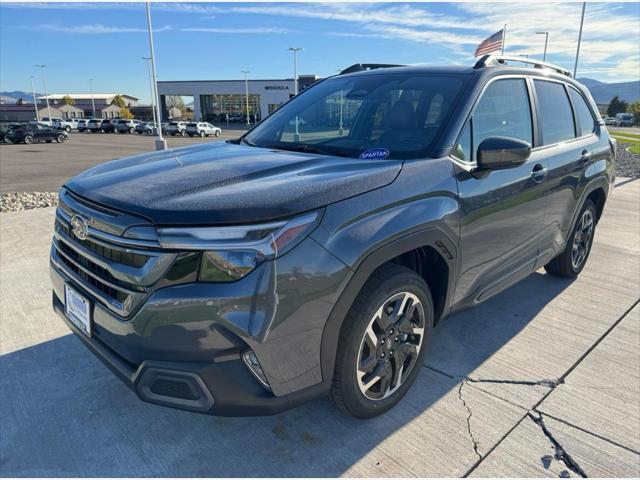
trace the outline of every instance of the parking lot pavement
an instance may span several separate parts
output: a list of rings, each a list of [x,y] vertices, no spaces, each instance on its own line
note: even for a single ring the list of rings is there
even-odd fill
[[[0,144],[0,192],[33,191],[57,192],[65,181],[86,169],[109,160],[154,150],[154,137],[134,134],[96,134],[75,132],[70,134],[69,140],[63,144],[53,143],[25,144]],[[169,148],[173,148],[197,143],[220,141],[239,137],[245,130],[223,128],[223,134],[219,137],[193,138],[189,137],[171,136],[166,137]]]
[[[590,260],[579,279],[572,281],[551,278],[540,271],[478,307],[452,317],[436,329],[426,364],[413,389],[395,409],[376,419],[361,421],[342,416],[325,398],[269,418],[214,418],[143,404],[72,336],[50,310],[47,259],[54,209],[0,214],[0,406],[0,473],[4,476],[443,476],[599,476],[640,476],[640,386],[639,319],[640,273],[640,181],[626,182],[621,178],[598,227]]]

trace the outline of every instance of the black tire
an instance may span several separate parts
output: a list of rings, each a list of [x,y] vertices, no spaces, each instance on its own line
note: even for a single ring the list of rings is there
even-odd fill
[[[358,295],[345,318],[339,338],[333,380],[330,395],[333,402],[343,412],[358,418],[369,418],[382,414],[397,404],[411,387],[419,373],[433,328],[433,304],[430,291],[424,279],[411,269],[393,264],[389,264],[378,269],[366,283]],[[391,348],[397,348],[399,353],[402,343],[412,338],[421,338],[417,355],[410,358],[409,373],[399,381],[387,397],[385,392],[381,392],[382,397],[378,399],[369,398],[360,388],[358,374],[361,351],[364,347],[368,329],[376,317],[377,312],[396,296],[404,294],[416,296],[422,307],[423,337],[411,335],[398,343],[392,344]],[[390,355],[381,354],[370,352],[375,365],[373,373],[382,365],[393,365],[393,350],[389,350]],[[388,348],[390,342],[398,342],[398,337],[390,335],[376,349]],[[400,331],[400,323],[390,322],[391,327],[397,326],[397,336]],[[386,334],[382,332],[375,339]]]
[[[188,134],[190,137],[194,137],[194,134],[190,133]]]
[[[183,138],[186,134],[185,130],[181,130],[183,131],[180,131],[180,134]]]
[[[8,144],[12,143],[8,135],[5,135],[3,139],[4,143]]]
[[[593,200],[587,199],[581,210],[572,232],[568,239],[565,250],[558,256],[549,262],[544,268],[551,275],[563,278],[576,278],[585,266],[588,259],[593,242],[597,220],[597,212]],[[576,248],[576,244],[580,244],[577,247],[581,255],[575,255]],[[590,222],[590,229],[586,226],[585,222]]]
[[[133,134],[135,130],[133,127],[130,127],[128,131],[129,131],[129,134]]]
[[[201,131],[199,134],[201,138],[204,138],[206,135],[204,131]]]
[[[23,142],[26,144],[31,144],[33,141],[33,137],[30,135],[25,135]]]
[[[175,136],[177,134],[175,132],[171,132],[171,136]]]
[[[59,143],[64,143],[66,140],[66,136],[62,134],[61,134],[56,137],[56,141]]]
[[[70,126],[66,126],[65,129],[65,131],[68,133],[72,131],[70,130],[72,130]]]
[[[221,133],[220,130],[216,130],[214,135],[216,136],[214,137],[219,137]]]
[[[52,143],[53,140],[52,139],[48,139],[47,138],[46,143]]]

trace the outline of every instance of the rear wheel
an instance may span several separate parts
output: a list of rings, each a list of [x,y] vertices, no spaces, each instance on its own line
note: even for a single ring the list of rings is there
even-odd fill
[[[186,134],[185,130],[181,130],[183,131],[180,131],[180,134],[183,138]]]
[[[70,126],[66,126],[65,129],[65,131],[69,133],[71,131],[71,127]]]
[[[33,142],[33,138],[32,136],[28,134],[27,136],[26,134],[23,140],[25,144],[31,144]]]
[[[216,130],[214,135],[216,136],[214,137],[219,137],[221,133],[221,131],[220,130]]]
[[[411,269],[391,264],[380,268],[365,284],[345,318],[338,345],[331,397],[338,408],[354,417],[367,418],[384,413],[400,401],[415,381],[421,367],[433,326],[433,306],[430,291],[424,280]]]
[[[62,134],[59,134],[56,139],[57,142],[60,143],[64,143],[66,140],[66,136]]]
[[[597,214],[595,205],[592,200],[588,199],[585,203],[567,243],[566,247],[562,254],[552,260],[545,266],[545,270],[550,274],[558,277],[567,278],[574,278],[578,276],[586,264],[592,246],[596,223]]]
[[[133,134],[135,130],[133,127],[130,127],[128,131],[130,133],[128,134]]]
[[[201,131],[199,135],[200,135],[201,138],[204,138],[206,135],[204,131]]]

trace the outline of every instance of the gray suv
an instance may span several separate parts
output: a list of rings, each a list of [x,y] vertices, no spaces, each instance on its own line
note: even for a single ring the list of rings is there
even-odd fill
[[[425,358],[434,326],[453,313],[485,301],[540,268],[557,277],[577,277],[588,259],[595,229],[614,181],[615,147],[586,88],[560,68],[519,58],[486,56],[472,68],[411,66],[355,65],[336,76],[315,83],[237,140],[142,154],[97,166],[68,181],[61,190],[50,260],[54,308],[82,342],[145,402],[217,415],[273,414],[327,393],[342,411],[363,418],[381,414],[397,403],[411,387]]]

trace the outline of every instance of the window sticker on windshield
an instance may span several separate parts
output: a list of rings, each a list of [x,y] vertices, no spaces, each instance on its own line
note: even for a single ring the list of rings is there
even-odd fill
[[[372,148],[374,149],[369,149],[361,153],[359,157],[361,159],[384,159],[388,157],[390,153],[388,149],[384,148]]]

